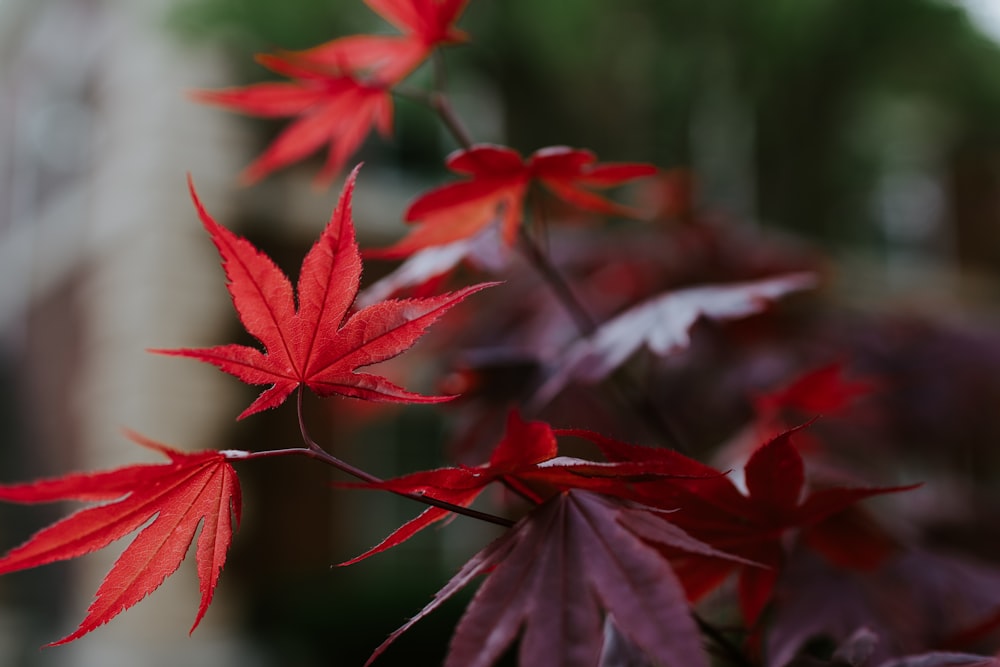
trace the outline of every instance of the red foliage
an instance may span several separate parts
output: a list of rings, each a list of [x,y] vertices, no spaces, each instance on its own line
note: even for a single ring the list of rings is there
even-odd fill
[[[822,521],[847,509],[859,501],[872,496],[912,489],[914,486],[865,488],[830,487],[805,493],[806,483],[803,460],[790,440],[795,431],[787,431],[759,447],[750,458],[744,470],[746,493],[741,492],[729,477],[721,476],[687,481],[680,480],[636,487],[635,499],[651,506],[678,510],[669,520],[697,538],[719,549],[767,567],[763,568],[716,560],[687,560],[679,570],[695,600],[713,589],[732,572],[739,572],[739,602],[746,624],[753,626],[769,600],[785,560],[788,531],[813,526],[815,534]],[[639,447],[578,431],[566,432],[596,442],[609,459],[616,461],[645,461],[670,460],[678,456],[669,450]],[[823,544],[820,533],[811,544]]]
[[[393,113],[392,98],[384,85],[363,82],[349,72],[337,71],[332,73],[303,67],[292,61],[272,56],[261,56],[258,61],[276,72],[291,77],[294,81],[255,84],[244,87],[193,93],[194,99],[249,115],[261,117],[297,117],[240,176],[245,184],[255,183],[273,171],[304,159],[326,145],[328,149],[326,164],[316,179],[318,183],[327,184],[338,174],[374,127],[385,137],[391,132]]]
[[[468,39],[468,35],[454,26],[469,0],[365,0],[366,4],[404,34],[397,36],[373,35],[359,35],[340,38],[304,51],[284,53],[291,59],[304,66],[319,70],[365,73],[373,79],[389,86],[405,78],[438,46],[461,43]]]
[[[411,347],[431,323],[467,296],[490,285],[482,284],[433,298],[381,302],[347,316],[358,290],[362,266],[351,219],[351,199],[357,168],[348,179],[330,222],[304,259],[294,294],[289,280],[272,261],[244,239],[214,222],[190,187],[200,217],[221,255],[233,304],[248,332],[263,344],[267,352],[236,344],[203,349],[153,350],[157,353],[194,358],[211,364],[249,384],[270,386],[240,415],[241,419],[260,411],[280,405],[299,385],[305,385],[320,396],[342,395],[371,400],[417,403],[441,402],[451,397],[428,397],[406,391],[380,376],[355,372],[360,368],[390,359]]]
[[[187,454],[133,434],[133,440],[167,456],[171,462],[157,465],[136,465],[99,473],[77,474],[25,484],[0,486],[0,500],[22,503],[37,503],[70,500],[106,503],[78,512],[46,528],[0,559],[0,574],[31,568],[88,554],[105,547],[149,522],[121,555],[100,586],[86,616],[76,631],[49,646],[68,643],[101,626],[157,589],[178,568],[201,524],[196,554],[202,599],[191,630],[197,627],[210,604],[232,539],[234,519],[238,527],[241,515],[241,493],[236,473],[223,453],[212,451]]]
[[[445,663],[448,667],[491,666],[515,644],[521,665],[638,664],[708,667],[711,659],[742,667],[900,667],[998,664],[992,657],[938,651],[996,638],[1000,615],[1000,569],[912,546],[860,502],[917,486],[863,486],[839,460],[822,476],[796,443],[806,427],[786,428],[823,414],[848,429],[821,432],[823,457],[873,454],[890,435],[853,420],[848,406],[877,386],[873,380],[846,380],[841,363],[827,363],[848,347],[829,316],[783,320],[773,302],[817,285],[818,261],[710,223],[685,170],[672,171],[657,186],[659,225],[648,225],[625,244],[607,228],[586,245],[579,237],[523,235],[520,266],[513,250],[537,190],[575,209],[606,217],[637,214],[599,192],[659,172],[644,163],[600,163],[590,150],[555,146],[524,156],[510,147],[471,143],[448,104],[437,67],[432,89],[411,95],[437,113],[463,149],[447,157],[446,166],[463,178],[421,194],[403,215],[414,228],[401,241],[370,256],[409,260],[358,297],[362,265],[350,208],[358,169],[349,174],[331,218],[303,259],[295,286],[270,257],[211,218],[188,181],[198,216],[220,254],[236,315],[259,344],[154,351],[207,362],[249,384],[266,387],[238,419],[280,406],[297,390],[301,448],[182,453],[134,435],[138,442],[167,456],[169,462],[0,487],[0,500],[29,503],[69,500],[99,502],[45,528],[0,559],[0,575],[84,555],[139,530],[104,580],[81,626],[55,645],[75,640],[137,603],[176,571],[201,526],[196,553],[201,599],[192,631],[210,605],[241,512],[240,486],[230,462],[296,455],[322,462],[361,481],[339,486],[389,491],[429,507],[347,565],[400,545],[423,529],[459,514],[507,527],[500,537],[473,556],[426,606],[375,650],[369,664],[395,639],[477,577],[486,577],[456,628]],[[260,63],[291,80],[196,93],[199,100],[256,116],[295,119],[242,175],[248,183],[328,147],[321,181],[334,178],[371,132],[391,132],[394,88],[439,48],[469,39],[456,25],[468,0],[365,0],[400,34],[347,36],[307,50],[260,57]],[[456,407],[477,438],[460,463],[383,480],[332,455],[309,434],[302,393],[401,403],[438,403],[455,397],[418,395],[363,369],[408,351],[449,309],[494,283],[480,283],[430,297],[427,286],[454,280],[461,263],[508,279],[493,301],[449,331],[449,352],[468,342],[477,352],[460,377],[474,395]],[[912,429],[926,409],[950,405],[951,386],[901,410],[897,421]],[[470,506],[495,483],[523,500],[492,515]],[[720,447],[749,456],[740,472],[720,470],[702,461],[718,460]],[[740,627],[725,631],[702,615],[713,599],[722,618],[743,617]],[[978,510],[991,494],[974,488],[958,512]],[[907,353],[904,365],[929,360],[936,375],[942,355]],[[761,395],[758,388],[814,367],[777,391]],[[986,354],[975,354],[976,379],[993,373]],[[821,655],[808,654],[817,638],[840,644]],[[996,401],[987,405],[951,423],[978,422]],[[418,290],[418,298],[382,300],[402,290]],[[659,447],[639,446],[637,434],[658,441]],[[957,404],[979,395],[975,381]],[[561,421],[581,428],[553,429]]]
[[[508,417],[506,433],[496,446],[488,462],[484,466],[472,467],[464,466],[412,473],[395,479],[361,486],[408,494],[416,493],[461,506],[470,505],[488,485],[498,481],[533,502],[540,502],[553,493],[571,489],[584,489],[624,498],[635,497],[634,484],[673,478],[713,477],[721,474],[679,454],[648,461],[593,462],[574,458],[558,456],[556,437],[550,426],[541,421],[524,422],[515,410]],[[379,544],[363,554],[343,564],[351,564],[399,544],[423,529],[449,516],[449,510],[430,506],[417,517],[399,528]],[[546,489],[544,493],[535,490],[539,487]]]
[[[538,150],[525,161],[518,152],[506,147],[481,144],[452,153],[446,160],[447,167],[456,173],[468,176],[468,180],[443,186],[425,194],[412,203],[404,215],[405,220],[418,225],[409,235],[391,247],[367,252],[369,257],[400,258],[431,246],[443,245],[474,236],[498,217],[501,238],[508,245],[512,245],[522,221],[524,202],[530,184],[536,180],[561,199],[580,209],[602,214],[629,216],[634,214],[631,210],[596,194],[587,188],[607,188],[657,172],[652,165],[635,163],[599,164],[591,151],[558,146]]]

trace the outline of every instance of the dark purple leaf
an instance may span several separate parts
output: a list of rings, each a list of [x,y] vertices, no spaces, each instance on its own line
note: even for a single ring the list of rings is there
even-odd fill
[[[449,667],[485,667],[493,664],[520,635],[520,664],[524,667],[548,667],[552,665],[597,665],[604,643],[602,625],[606,614],[613,618],[624,639],[661,664],[707,667],[708,662],[682,586],[656,544],[711,558],[727,558],[725,554],[695,540],[647,510],[625,505],[588,492],[570,491],[555,496],[470,560],[427,606],[377,649],[368,663],[383,652],[393,640],[478,575],[489,573],[489,577],[477,592],[456,629],[445,664]]]

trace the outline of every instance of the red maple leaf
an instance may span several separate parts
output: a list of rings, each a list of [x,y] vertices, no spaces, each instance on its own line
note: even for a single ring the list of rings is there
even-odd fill
[[[549,424],[539,421],[524,422],[517,411],[511,411],[508,417],[506,430],[487,463],[481,466],[451,467],[413,473],[378,483],[350,484],[346,486],[387,490],[399,493],[424,495],[456,505],[469,506],[487,486],[495,482],[502,483],[531,500],[542,502],[546,497],[534,489],[541,487],[556,492],[571,489],[582,489],[625,498],[633,497],[632,485],[652,480],[712,476],[720,474],[710,468],[679,454],[667,459],[644,461],[596,462],[558,455],[556,435]],[[374,548],[342,564],[349,565],[398,545],[425,528],[449,516],[451,511],[433,506],[396,530]]]
[[[101,626],[157,589],[181,565],[200,523],[202,527],[196,551],[201,601],[191,632],[198,625],[211,602],[233,534],[233,524],[238,527],[241,516],[241,493],[236,473],[221,451],[183,453],[132,433],[130,438],[169,457],[170,463],[130,466],[98,473],[69,475],[25,484],[0,486],[0,500],[22,503],[36,503],[69,500],[109,502],[79,511],[44,529],[0,559],[0,575],[77,557],[101,549],[149,522],[123,552],[101,584],[83,622],[76,631],[48,646],[68,643]]]
[[[467,42],[468,35],[454,26],[469,0],[364,0],[369,7],[402,32],[402,35],[355,35],[337,39],[303,51],[283,53],[290,59],[301,65],[319,70],[344,71],[357,75],[364,73],[385,85],[393,85],[407,76],[430,55],[431,51],[438,46]]]
[[[351,198],[358,169],[353,170],[346,182],[336,208],[326,228],[304,258],[295,293],[289,280],[273,262],[246,240],[216,223],[202,206],[191,183],[191,193],[202,222],[212,238],[222,258],[234,307],[247,331],[265,346],[266,353],[252,347],[234,344],[202,349],[152,350],[157,353],[194,358],[211,364],[249,384],[270,386],[238,418],[280,405],[294,389],[304,384],[320,396],[341,395],[370,400],[416,403],[448,401],[449,396],[425,396],[409,392],[378,375],[359,373],[357,369],[390,359],[412,346],[435,320],[469,295],[492,284],[479,284],[432,298],[384,301],[347,315],[358,291],[361,263],[351,218]]]
[[[609,615],[620,633],[658,664],[705,667],[709,664],[680,582],[658,547],[662,546],[713,559],[730,557],[701,542],[647,510],[628,506],[592,493],[574,490],[556,495],[467,562],[426,607],[390,636],[367,661],[369,665],[400,635],[481,574],[488,574],[456,628],[444,667],[485,667],[494,663],[520,634],[519,663],[524,667],[598,664],[603,642],[603,611]]]
[[[845,378],[843,364],[838,361],[808,371],[783,387],[759,396],[754,399],[755,410],[766,417],[785,409],[793,409],[812,416],[825,415],[842,411],[856,398],[872,393],[877,387],[877,383],[870,379],[850,381]]]
[[[291,78],[292,82],[271,82],[211,91],[196,91],[193,96],[197,100],[256,117],[297,117],[241,175],[243,183],[252,184],[273,171],[303,159],[328,144],[326,164],[317,177],[317,184],[327,185],[342,169],[374,127],[384,136],[391,134],[393,111],[390,89],[427,58],[436,45],[464,42],[468,36],[453,26],[469,0],[365,0],[369,6],[405,33],[399,36],[357,35],[338,39],[304,51],[285,51],[278,55],[259,54],[256,60],[273,71]]]
[[[289,60],[267,55],[258,57],[258,61],[274,71],[292,78],[292,82],[268,82],[218,90],[200,90],[193,93],[194,99],[248,115],[267,118],[298,117],[241,173],[243,183],[253,184],[273,171],[306,158],[326,145],[328,149],[326,163],[317,178],[317,183],[326,185],[340,172],[374,127],[384,136],[391,134],[393,114],[392,98],[385,85],[363,82],[349,72],[330,72],[302,67]]]
[[[821,530],[821,522],[872,496],[913,489],[916,485],[893,487],[832,487],[806,492],[805,464],[791,439],[797,428],[781,434],[756,449],[744,468],[745,493],[741,492],[728,476],[709,476],[696,480],[675,479],[663,484],[652,483],[636,486],[634,499],[647,505],[678,510],[669,517],[671,521],[695,537],[723,551],[767,567],[763,568],[716,560],[694,559],[678,564],[678,572],[694,600],[713,589],[731,573],[738,572],[740,606],[747,624],[753,625],[769,600],[785,560],[786,538],[790,530],[809,527],[812,532]],[[559,431],[568,435],[584,437],[597,444],[610,460],[652,461],[675,458],[676,454],[669,451],[631,445],[580,431]],[[810,545],[823,545],[822,535],[812,535]]]
[[[411,204],[405,214],[405,221],[419,224],[409,235],[391,247],[368,251],[370,257],[401,258],[426,247],[446,244],[473,236],[499,216],[501,237],[509,245],[513,244],[521,222],[524,200],[530,184],[537,180],[561,199],[581,209],[603,214],[631,216],[634,212],[587,189],[615,186],[656,172],[654,165],[635,163],[597,163],[595,155],[589,151],[559,146],[537,150],[526,162],[518,152],[502,146],[479,144],[471,148],[454,152],[447,158],[446,165],[454,172],[469,176],[469,180],[449,184],[426,193]]]

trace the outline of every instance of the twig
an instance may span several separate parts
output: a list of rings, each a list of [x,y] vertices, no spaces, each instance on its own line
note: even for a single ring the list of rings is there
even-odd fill
[[[570,315],[576,327],[582,336],[587,337],[593,335],[597,328],[597,323],[577,298],[566,280],[522,225],[519,229],[519,234],[518,238],[520,249],[529,262],[542,276],[556,295],[560,303]]]
[[[530,263],[540,274],[556,295],[557,299],[570,315],[581,336],[590,338],[597,330],[597,323],[576,296],[562,274],[541,249],[522,225],[519,229],[519,242],[521,250]],[[685,453],[689,452],[673,423],[659,411],[649,398],[638,389],[638,383],[629,375],[621,373],[609,376],[607,385],[621,403],[631,408],[653,432],[659,434],[667,444],[677,450]]]
[[[382,484],[382,479],[350,464],[324,450],[311,436],[305,423],[303,411],[303,389],[300,385],[297,395],[298,420],[301,434],[306,447],[301,447],[250,452],[235,458],[245,460],[296,455],[318,460],[360,480],[372,484]],[[511,527],[516,523],[512,520],[451,503],[426,495],[389,490],[395,494],[425,504],[500,526]]]
[[[435,50],[432,55],[432,60],[434,76],[434,90],[430,96],[429,102],[447,128],[462,148],[468,150],[474,145],[471,136],[452,107],[448,96],[443,92],[446,88],[446,72],[444,58],[439,50]]]
[[[692,616],[701,632],[713,641],[720,650],[721,655],[729,659],[729,662],[737,667],[758,667],[758,665],[752,660],[718,628],[704,619],[697,613],[692,611]]]

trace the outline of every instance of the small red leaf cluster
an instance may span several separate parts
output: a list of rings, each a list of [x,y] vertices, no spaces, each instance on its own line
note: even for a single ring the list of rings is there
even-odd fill
[[[721,474],[679,454],[668,455],[654,461],[595,462],[559,456],[556,435],[550,425],[541,421],[525,422],[516,411],[508,416],[506,432],[493,451],[488,462],[481,466],[454,467],[414,473],[390,480],[363,486],[401,493],[425,495],[457,505],[468,506],[492,483],[501,483],[536,504],[556,491],[575,489],[597,492],[612,496],[629,497],[634,495],[632,485],[637,481],[678,477],[709,477]],[[346,563],[351,564],[401,543],[419,531],[447,517],[451,512],[439,507],[430,507],[417,517],[399,528],[377,546]]]
[[[634,163],[600,164],[590,151],[558,146],[538,150],[526,160],[510,148],[491,145],[477,145],[454,152],[445,163],[452,172],[467,176],[468,180],[443,186],[425,194],[412,203],[404,215],[405,220],[416,225],[409,235],[391,247],[367,252],[370,257],[401,258],[428,247],[444,245],[475,236],[496,220],[503,243],[513,245],[522,222],[524,205],[529,186],[536,181],[564,201],[580,209],[600,214],[630,216],[635,212],[592,192],[589,188],[605,188],[615,186],[657,172],[652,165]]]
[[[908,490],[916,487],[828,487],[807,492],[804,462],[793,443],[794,430],[784,432],[756,449],[745,466],[743,478],[747,492],[739,490],[729,475],[691,482],[640,486],[636,498],[653,507],[675,507],[681,509],[669,520],[694,536],[722,550],[752,562],[753,566],[725,561],[685,559],[679,568],[695,599],[716,588],[730,573],[738,573],[739,605],[745,622],[753,627],[769,601],[784,564],[790,531],[805,529],[822,531],[822,521],[843,511],[860,501],[876,495]],[[573,433],[595,440],[611,460],[655,460],[662,456],[659,450],[644,451],[633,446],[584,433]]]
[[[365,0],[372,9],[404,33],[398,36],[361,35],[337,39],[305,51],[258,56],[258,61],[273,72],[289,78],[291,82],[254,84],[247,87],[195,92],[194,99],[249,115],[268,118],[296,118],[242,174],[243,182],[252,184],[274,171],[299,161],[327,146],[327,159],[317,181],[327,184],[340,172],[374,127],[385,137],[392,133],[393,105],[390,90],[426,59],[437,46],[463,42],[467,36],[454,26],[469,0]]]
[[[305,386],[321,396],[339,395],[368,400],[427,403],[449,400],[450,396],[430,397],[406,391],[381,376],[356,370],[392,358],[412,346],[441,315],[470,295],[491,285],[484,283],[436,297],[381,302],[350,314],[360,280],[361,262],[351,218],[351,197],[358,169],[348,179],[331,220],[304,259],[296,289],[275,264],[250,243],[213,221],[190,186],[197,213],[220,253],[233,303],[243,325],[266,349],[231,344],[207,349],[153,350],[158,353],[192,358],[212,364],[251,385],[270,385],[239,418],[282,404],[294,389]],[[230,461],[251,458],[249,452],[205,452],[188,455],[135,435],[137,441],[170,457],[169,465],[132,466],[102,473],[78,474],[22,485],[0,486],[0,500],[28,503],[70,500],[114,502],[83,510],[45,529],[0,560],[0,574],[91,554],[153,519],[136,537],[102,582],[94,602],[79,629],[56,644],[72,641],[104,624],[158,588],[180,565],[200,524],[201,531],[196,554],[202,599],[194,625],[198,624],[211,602],[241,510],[240,487]]]

